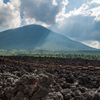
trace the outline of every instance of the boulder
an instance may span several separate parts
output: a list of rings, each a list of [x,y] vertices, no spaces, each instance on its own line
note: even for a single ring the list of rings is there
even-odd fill
[[[15,83],[15,87],[11,87],[5,88],[4,95],[5,93],[6,100],[37,100],[42,98],[46,96],[48,93],[50,89],[50,85],[52,82],[50,78],[53,78],[43,74],[39,75],[30,74],[28,75],[24,75],[16,82]],[[7,79],[10,81],[11,81],[12,78]],[[60,93],[59,94],[60,96]]]

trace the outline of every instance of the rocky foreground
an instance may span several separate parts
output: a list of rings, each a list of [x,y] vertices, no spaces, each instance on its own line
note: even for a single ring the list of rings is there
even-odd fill
[[[90,70],[68,70],[64,69],[48,68],[44,68],[28,66],[11,63],[3,61],[0,61],[0,100],[100,100],[100,70],[88,71]],[[99,66],[100,65],[100,61],[92,61],[80,59],[63,59],[47,58],[41,58],[23,57],[9,57],[7,58],[17,60],[24,61],[38,63],[51,64],[56,65],[60,64],[61,65],[82,65],[86,66],[90,65],[95,66],[93,65]]]

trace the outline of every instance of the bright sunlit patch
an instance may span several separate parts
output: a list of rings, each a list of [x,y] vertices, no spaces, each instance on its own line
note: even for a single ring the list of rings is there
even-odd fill
[[[100,49],[100,42],[98,41],[83,41],[85,42],[81,42],[91,47],[95,48]]]
[[[92,9],[91,8],[92,13],[91,16],[96,16],[95,19],[96,21],[100,21],[100,6],[99,6],[97,7],[96,7]]]
[[[19,8],[19,5],[17,5],[21,3],[16,1],[20,1],[18,0],[15,1],[17,2],[16,3],[11,0],[9,0],[11,1],[6,3],[8,4],[4,3],[2,2],[4,1],[0,0],[0,28],[3,30],[7,29],[16,28],[20,26],[21,21],[20,16],[20,12],[18,6]]]
[[[100,0],[92,0],[91,3],[93,3],[100,4]]]
[[[62,9],[56,16],[55,22],[63,21],[64,20],[65,10],[66,12],[66,7],[68,4],[69,3],[68,0],[63,0],[61,3]]]
[[[47,28],[52,26],[45,23],[43,23],[42,26],[46,27]]]
[[[56,1],[57,0],[53,0],[53,5],[56,5],[54,6],[58,5]]]

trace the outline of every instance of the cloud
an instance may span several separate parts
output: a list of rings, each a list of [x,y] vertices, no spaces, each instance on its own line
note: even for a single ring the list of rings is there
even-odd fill
[[[100,49],[100,42],[96,41],[86,41],[82,43],[85,44],[91,47],[95,48]]]
[[[100,0],[92,0],[91,3],[92,4],[97,3],[95,4],[100,4]]]
[[[57,0],[53,0],[53,5],[56,5],[54,6],[58,5],[56,1]]]
[[[56,22],[63,21],[63,20],[72,16],[80,16],[78,15],[86,16],[91,16],[89,17],[93,16],[95,21],[100,21],[100,1],[96,0],[91,0],[93,1],[88,0],[90,1],[85,0],[85,1],[78,9],[77,6],[78,5],[76,2],[75,4],[76,8],[75,6],[74,8],[73,7],[71,4],[71,7],[69,6],[71,1],[68,2],[67,0],[67,4],[63,3],[65,4],[63,8],[65,10],[61,10],[63,11],[61,12],[57,15]],[[67,13],[65,13],[67,8],[69,7],[74,9],[73,10],[70,9]],[[82,3],[81,0],[79,4],[81,4]]]
[[[99,21],[100,21],[100,6],[99,6],[97,7],[96,7],[90,10],[92,11],[92,12],[91,16],[95,16],[94,20]]]
[[[78,8],[76,9],[75,7],[73,11],[69,11],[68,13],[65,13],[66,11],[65,12],[60,14],[57,20],[57,22],[51,29],[56,32],[64,35],[70,38],[80,42],[88,41],[89,40],[96,41],[100,42],[100,27],[99,29],[100,25],[100,6],[98,4],[100,3],[96,1],[94,2],[94,0],[93,1],[93,2],[87,2],[83,4]],[[68,4],[66,7],[70,4],[70,0]],[[95,3],[95,7],[94,5]]]
[[[29,19],[30,20],[34,18],[35,21],[37,22],[41,22],[45,23],[49,25],[53,25],[55,22],[55,18],[57,14],[58,14],[61,9],[61,6],[57,4],[56,0],[21,0],[21,4],[20,8],[23,13],[23,20]]]
[[[9,0],[5,2],[6,1],[1,0],[0,7],[0,15],[3,15],[1,16],[0,17],[0,28],[2,29],[6,29],[20,27],[20,26],[32,24],[37,23],[48,27],[54,25],[56,23],[57,15],[65,13],[66,7],[67,3],[68,5],[68,0]]]
[[[67,3],[68,5],[68,0],[65,0],[61,2],[61,11],[59,11],[59,12],[56,16],[56,22],[60,21],[61,19],[61,21],[65,18],[61,17],[65,14],[66,8]]]
[[[66,18],[62,21],[60,21],[51,29],[54,31],[60,34],[62,34],[68,37],[77,41],[83,42],[84,41],[91,40],[95,40],[100,41],[100,27],[99,29],[100,25],[100,21],[94,21],[94,17],[92,16],[93,17],[87,16],[78,15],[76,16],[72,16],[68,18]]]
[[[14,0],[9,0],[11,1],[6,3],[8,4],[3,3],[3,0],[0,0],[0,27],[3,29],[10,28],[14,28],[19,27],[21,22],[20,17],[20,13],[18,8],[16,7],[20,6],[16,4],[19,4],[12,1]],[[17,1],[19,0],[15,0]]]
[[[69,11],[68,13],[62,15],[62,17],[66,17],[67,18],[71,16],[81,15],[86,16],[94,16],[95,18],[94,19],[98,21],[99,19],[100,21],[100,6],[94,5],[97,6],[93,8],[93,6],[91,9],[91,5],[94,6],[92,4],[94,3],[83,3],[85,4],[81,4],[83,5],[77,9],[75,7],[73,11]]]
[[[15,9],[19,10],[19,7],[21,4],[20,0],[10,0],[10,2],[14,7]]]
[[[63,16],[67,18],[71,16],[81,15],[88,16],[89,15],[89,11],[85,11],[90,7],[86,4],[82,4],[82,6],[78,9],[74,8],[74,10],[72,11],[68,11],[70,12],[66,14]]]

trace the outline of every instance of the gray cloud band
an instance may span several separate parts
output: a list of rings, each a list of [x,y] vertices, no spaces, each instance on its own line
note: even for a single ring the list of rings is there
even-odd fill
[[[27,0],[29,1],[25,0],[24,1],[22,0],[21,1],[21,6],[20,7],[21,11],[22,11],[26,12],[24,13],[24,17],[22,18],[26,19],[29,18],[33,18],[37,21],[43,22],[44,23],[53,25],[55,23],[55,19],[56,15],[60,12],[61,8],[60,7],[62,6],[58,5],[53,5],[52,0],[35,0],[31,1],[33,0]]]

